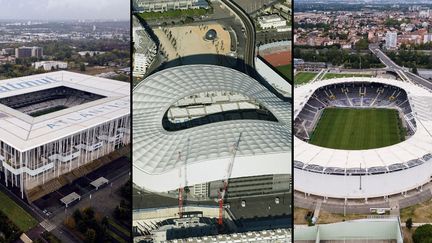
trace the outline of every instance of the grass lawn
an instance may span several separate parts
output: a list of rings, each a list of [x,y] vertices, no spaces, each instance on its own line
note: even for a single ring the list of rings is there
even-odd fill
[[[347,77],[372,77],[372,75],[368,74],[363,74],[347,73],[326,73],[323,78],[324,79],[340,78]]]
[[[1,211],[15,224],[24,232],[25,232],[32,228],[38,224],[38,221],[35,219],[22,208],[11,199],[5,194],[2,192],[0,192],[0,211]]]
[[[318,73],[310,72],[299,72],[295,75],[294,80],[294,84],[297,85],[301,84],[306,83],[312,80]]]
[[[362,109],[340,108],[326,108],[323,112],[319,121],[310,139],[310,143],[320,146],[337,149],[356,150],[376,148],[387,146],[401,142],[403,140],[406,133],[405,129],[401,126],[401,122],[397,111],[392,109]]]
[[[282,66],[280,66],[276,67],[277,70],[281,72],[286,79],[291,80],[292,80],[292,65],[290,64]]]

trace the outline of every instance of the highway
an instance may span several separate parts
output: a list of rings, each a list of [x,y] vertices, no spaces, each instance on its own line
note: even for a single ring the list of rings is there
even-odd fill
[[[432,82],[429,81],[408,71],[407,69],[399,66],[394,62],[384,53],[380,50],[378,45],[374,45],[372,44],[368,46],[372,53],[376,55],[384,65],[386,65],[387,69],[392,71],[396,73],[400,76],[402,75],[403,76],[408,77],[410,81],[414,83],[425,87],[429,89],[430,90],[432,90]]]
[[[248,14],[231,0],[221,0],[223,4],[224,4],[234,12],[240,19],[244,25],[245,29],[244,28],[244,33],[246,37],[246,43],[244,43],[245,47],[244,52],[244,58],[243,56],[244,61],[245,69],[244,69],[246,73],[249,73],[250,68],[255,68],[255,37],[256,39],[254,25]]]

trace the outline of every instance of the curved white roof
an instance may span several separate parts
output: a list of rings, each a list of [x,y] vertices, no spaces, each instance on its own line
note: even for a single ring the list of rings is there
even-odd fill
[[[399,163],[405,163],[411,160],[418,159],[427,154],[432,152],[432,93],[422,87],[409,83],[390,79],[374,78],[339,78],[320,81],[301,86],[295,89],[294,108],[294,120],[312,94],[320,87],[337,83],[360,82],[375,82],[387,84],[401,88],[406,91],[417,125],[417,129],[414,135],[400,143],[385,147],[365,150],[345,150],[326,148],[314,145],[306,142],[294,136],[294,160],[303,162],[306,165],[316,165],[326,167],[351,168],[359,168],[361,163],[361,168],[369,168],[379,166],[387,166]]]
[[[157,191],[165,191],[175,189],[185,184],[190,185],[223,179],[226,175],[227,168],[232,156],[232,147],[236,142],[241,131],[242,134],[231,177],[250,176],[268,174],[282,174],[291,173],[291,108],[290,104],[281,100],[251,77],[230,68],[210,65],[189,65],[167,69],[154,74],[145,79],[133,90],[133,147],[134,183],[148,190]],[[258,120],[235,120],[218,122],[177,131],[166,131],[162,125],[162,120],[167,110],[175,103],[181,99],[198,93],[214,91],[229,91],[239,93],[255,100],[267,109],[277,118],[278,122]],[[183,173],[180,179],[179,170]],[[183,177],[185,172],[187,181]],[[183,170],[186,163],[187,169]]]
[[[359,168],[361,163],[361,168],[382,167],[387,167],[391,165],[400,163],[406,166],[408,161],[421,159],[422,163],[416,166],[406,169],[383,174],[363,175],[361,181],[361,187],[358,176],[352,176],[318,173],[296,168],[295,173],[295,189],[302,192],[334,198],[370,198],[396,194],[418,188],[428,182],[432,174],[432,161],[431,156],[424,156],[432,152],[432,92],[411,83],[388,79],[376,78],[339,78],[320,81],[301,86],[295,89],[294,110],[294,119],[298,115],[310,96],[320,87],[337,83],[358,82],[377,82],[391,85],[404,89],[407,94],[417,126],[415,134],[403,142],[386,147],[364,150],[341,150],[321,147],[307,143],[294,136],[294,160],[304,163],[303,168],[309,165],[321,166],[325,168],[336,167],[344,169]]]

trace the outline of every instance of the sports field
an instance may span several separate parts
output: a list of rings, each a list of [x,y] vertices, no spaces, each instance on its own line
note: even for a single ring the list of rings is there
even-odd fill
[[[319,121],[310,139],[310,143],[324,147],[348,150],[358,150],[375,148],[387,146],[398,143],[404,140],[406,132],[402,125],[397,111],[392,109],[363,109],[341,108],[326,108],[323,112]]]
[[[350,73],[326,73],[323,78],[324,79],[340,78],[347,77],[372,77],[372,75],[370,74],[351,73]]]
[[[290,64],[286,65],[276,67],[276,69],[282,73],[286,78],[286,79],[291,80],[292,80],[292,65]]]
[[[296,74],[294,78],[294,84],[298,85],[301,84],[306,83],[312,80],[318,73],[310,72],[300,72]]]

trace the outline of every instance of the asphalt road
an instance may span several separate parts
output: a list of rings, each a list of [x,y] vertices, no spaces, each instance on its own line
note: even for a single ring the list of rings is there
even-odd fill
[[[269,6],[273,4],[274,3],[279,2],[276,0],[252,0],[254,1],[248,0],[235,0],[233,1],[242,8],[246,13],[251,14],[256,12],[262,8],[265,6],[263,5]]]
[[[431,82],[412,73],[399,66],[394,62],[386,55],[381,51],[377,45],[370,45],[369,48],[372,52],[374,54],[378,57],[383,64],[387,66],[387,68],[394,71],[399,70],[399,71],[404,73],[411,81],[415,83],[423,86],[431,90],[432,90],[432,82]]]
[[[256,44],[255,37],[256,39],[254,25],[248,14],[231,0],[222,0],[223,3],[227,6],[239,17],[242,22],[244,26],[244,33],[246,37],[245,42],[244,56],[243,58],[245,66],[245,70],[247,73],[250,67],[254,68],[255,66],[255,42]]]

